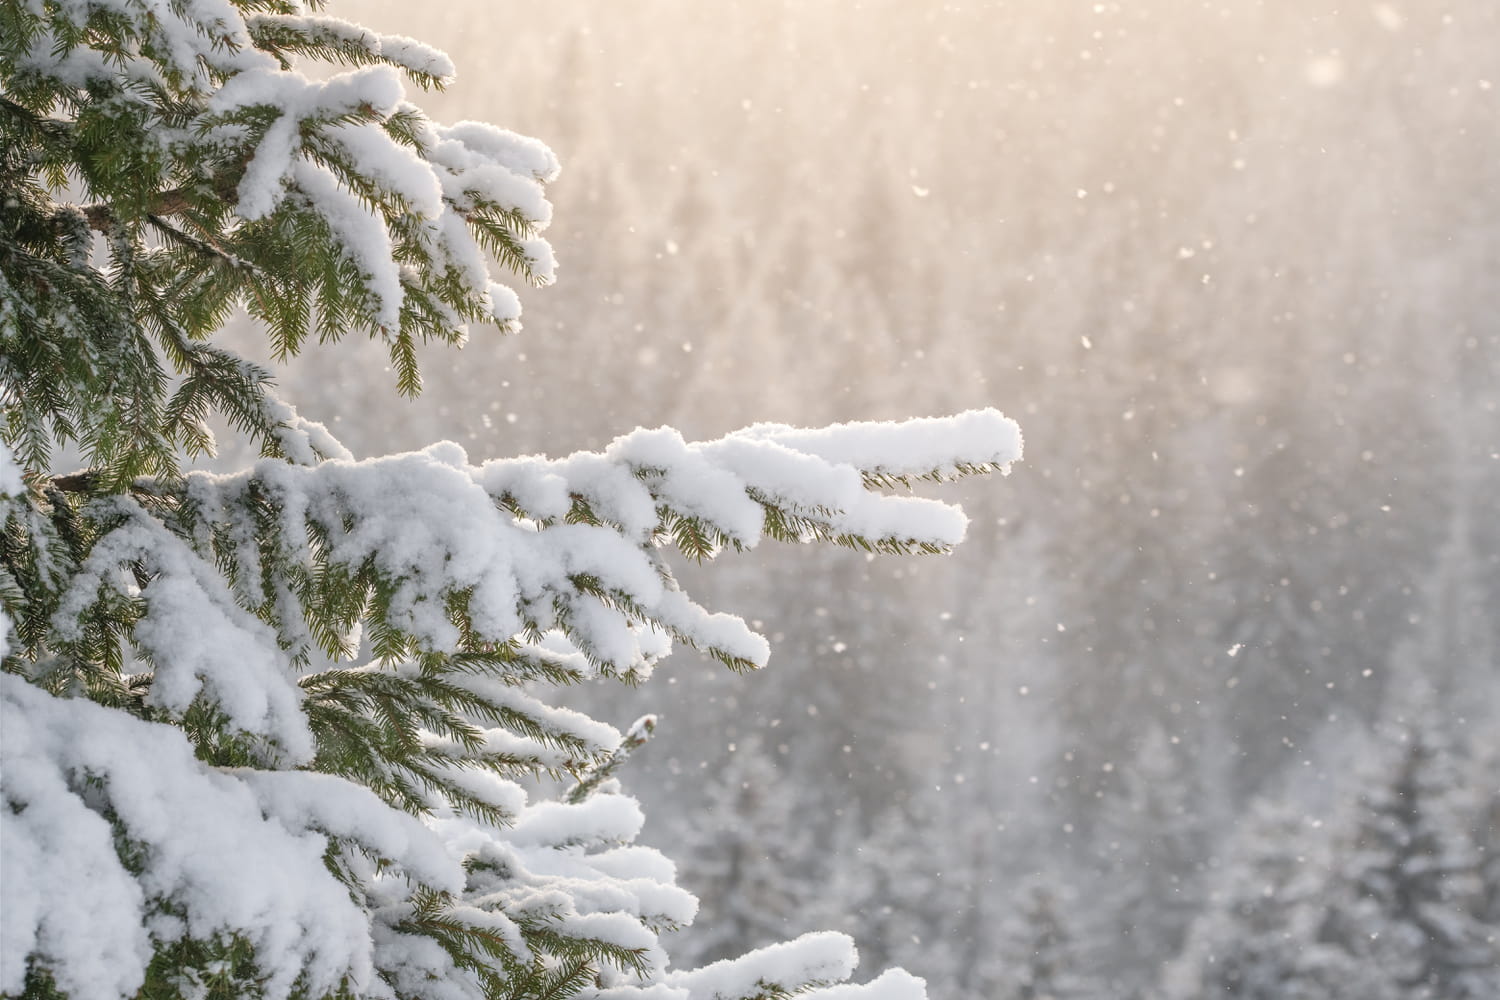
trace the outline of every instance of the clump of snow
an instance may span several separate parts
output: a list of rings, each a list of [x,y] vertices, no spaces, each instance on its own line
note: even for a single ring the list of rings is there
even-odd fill
[[[851,938],[835,932],[815,932],[790,941],[759,949],[737,958],[722,960],[696,970],[672,973],[667,978],[668,984],[684,988],[693,1000],[731,1000],[773,992],[780,994],[790,993],[813,984],[838,982],[847,979],[857,965],[857,953]]]
[[[135,626],[133,638],[155,668],[148,703],[181,716],[203,692],[211,697],[223,712],[231,729],[267,740],[294,762],[310,761],[316,750],[301,707],[301,696],[283,656],[274,630],[239,606],[216,569],[130,499],[118,498],[114,503],[124,522],[100,538],[65,592],[53,617],[54,635],[65,641],[79,638],[80,622],[89,608],[108,592],[129,596],[123,576],[125,568],[133,564],[143,567],[151,578],[139,591],[146,610]]]
[[[519,297],[515,291],[506,285],[490,282],[487,288],[491,316],[498,325],[513,332],[519,329],[519,322],[522,315],[522,307]]]
[[[20,469],[8,447],[4,442],[0,442],[0,496],[17,496],[25,493],[25,486]]]
[[[261,771],[244,769],[232,773],[254,793],[265,816],[281,820],[288,829],[312,829],[357,843],[396,864],[431,888],[456,893],[462,891],[462,873],[438,837],[416,818],[390,808],[370,790],[333,775],[301,771]]]
[[[867,472],[892,476],[954,475],[959,464],[996,466],[1002,473],[1023,456],[1023,441],[1019,425],[994,409],[981,409],[941,418],[916,418],[898,422],[849,422],[816,429],[800,429],[778,424],[755,424],[729,437],[774,441],[799,452],[814,455],[835,463],[851,465]]]
[[[293,30],[300,34],[325,43],[361,49],[369,57],[383,59],[414,73],[430,77],[441,83],[448,83],[456,76],[456,70],[450,58],[443,52],[407,36],[383,34],[338,18],[301,14],[280,14],[258,13],[246,18],[246,27],[259,35],[268,29]]]
[[[178,728],[145,722],[82,699],[57,699],[11,673],[0,675],[0,730],[5,734],[3,806],[6,905],[0,939],[0,990],[18,993],[28,955],[36,953],[52,968],[61,988],[73,995],[105,998],[135,994],[150,956],[150,941],[240,933],[253,944],[268,998],[285,998],[300,979],[314,993],[334,990],[342,980],[368,985],[372,968],[367,915],[323,864],[324,838],[263,817],[261,804],[244,783],[202,765]],[[116,851],[113,833],[98,804],[102,799],[130,841],[150,846],[135,857],[139,875],[126,869]],[[181,917],[167,917],[158,905],[169,904]]]
[[[296,464],[315,465],[326,458],[353,461],[353,456],[322,423],[302,417],[293,407],[266,390],[261,397],[262,412],[275,431],[277,442],[288,459]]]
[[[354,161],[364,165],[366,175],[384,191],[403,200],[412,211],[424,218],[436,218],[443,212],[442,188],[430,167],[417,152],[408,147],[392,143],[388,134],[381,127],[365,123],[334,126],[325,131],[326,135],[341,146]]]
[[[637,836],[644,822],[644,816],[635,800],[627,796],[599,794],[577,804],[552,801],[545,801],[532,806],[507,833],[506,841],[519,846],[558,845],[604,846],[629,843]]]
[[[465,120],[443,129],[441,133],[444,138],[460,143],[469,151],[484,157],[518,174],[544,182],[552,182],[560,174],[560,164],[552,150],[540,141],[488,123]]]
[[[926,1000],[925,981],[900,969],[891,969],[866,984],[852,984],[844,983],[812,991],[805,995],[814,1000]]]

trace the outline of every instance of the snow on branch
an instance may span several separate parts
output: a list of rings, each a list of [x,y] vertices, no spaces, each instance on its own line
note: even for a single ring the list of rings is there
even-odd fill
[[[882,494],[868,488],[876,475],[955,475],[1004,466],[1020,457],[1015,424],[991,410],[943,421],[846,425],[821,438],[813,433],[757,429],[701,444],[687,444],[674,430],[639,430],[618,439],[601,454],[580,454],[557,460],[526,458],[470,466],[462,448],[447,442],[420,452],[361,462],[333,461],[310,467],[268,461],[233,476],[189,475],[178,530],[190,537],[211,538],[214,558],[241,567],[234,575],[245,604],[269,608],[286,646],[305,644],[320,612],[303,596],[300,616],[278,604],[257,577],[277,563],[312,569],[314,577],[336,576],[343,597],[350,587],[367,594],[389,639],[380,655],[395,657],[507,643],[524,634],[560,633],[597,671],[643,678],[667,648],[651,637],[658,632],[746,668],[765,664],[767,645],[734,616],[709,613],[678,589],[660,553],[670,543],[696,559],[714,555],[723,547],[751,548],[766,536],[793,541],[829,540],[879,551],[944,551],[962,539],[967,521],[956,507],[935,500]],[[275,526],[275,545],[252,543],[267,526]],[[945,449],[941,431],[950,422],[958,433]],[[836,458],[791,447],[805,443]]]
[[[857,965],[857,954],[852,940],[837,932],[814,932],[790,941],[769,946],[736,958],[722,960],[696,970],[673,973],[666,979],[669,984],[684,989],[691,1000],[744,1000],[757,997],[786,996],[812,985],[837,982],[847,979]]]
[[[0,574],[0,825],[7,906],[0,910],[0,994],[51,992],[108,1000],[142,994],[485,998],[526,995],[648,1000],[748,1000],[821,990],[826,1000],[921,1000],[920,981],[892,973],[862,987],[833,987],[856,963],[847,937],[816,934],[692,972],[671,972],[657,933],[688,925],[697,908],[665,857],[633,843],[644,819],[609,776],[642,737],[546,702],[543,689],[605,676],[640,681],[680,641],[741,670],[765,664],[769,645],[737,617],[700,607],[674,580],[669,549],[696,561],[774,541],[829,542],[876,552],[947,552],[967,525],[957,506],[883,490],[1005,469],[1022,455],[1019,430],[998,412],[811,430],[761,424],[711,442],[689,443],[672,429],[633,430],[600,452],[473,463],[454,443],[362,462],[271,392],[269,373],[210,342],[236,306],[266,327],[274,355],[291,357],[314,331],[327,341],[358,329],[386,342],[401,391],[418,391],[417,342],[462,342],[471,321],[517,328],[521,302],[494,269],[543,285],[554,279],[546,189],[559,164],[543,143],[479,122],[438,125],[407,100],[407,85],[444,86],[454,67],[433,48],[319,15],[321,2],[219,0],[35,2],[7,6],[0,41],[5,143],[15,148],[0,324],[22,347],[0,363],[9,413],[0,471],[5,543]],[[258,442],[267,458],[236,475],[181,474],[180,451],[211,453],[213,413]],[[76,447],[91,467],[62,476],[49,463],[57,446]],[[570,782],[562,801],[529,799],[525,779]],[[333,74],[299,73],[302,58],[337,64]],[[107,267],[89,252],[97,232],[110,247]]]
[[[245,5],[227,0],[164,3],[102,0],[85,4],[24,4],[7,24],[14,72],[25,79],[25,110],[43,125],[85,91],[119,121],[122,152],[143,154],[142,165],[121,174],[83,172],[83,209],[47,205],[54,226],[73,216],[114,239],[138,240],[143,225],[200,259],[191,266],[205,278],[227,267],[256,288],[245,300],[252,314],[269,325],[278,350],[295,354],[315,300],[324,335],[356,328],[389,341],[403,391],[417,391],[411,348],[417,337],[463,342],[469,322],[493,322],[503,330],[519,329],[520,303],[512,289],[494,279],[492,260],[534,285],[552,282],[556,266],[550,245],[538,235],[552,219],[544,185],[558,175],[557,159],[543,143],[484,123],[435,124],[407,98],[407,86],[442,87],[452,80],[455,68],[445,54],[411,38],[381,34],[337,18],[307,12],[302,3]],[[309,253],[341,261],[337,279],[307,265]],[[350,68],[330,74],[302,73],[302,59]]]
[[[843,983],[815,990],[805,995],[810,1000],[926,1000],[925,981],[900,969],[891,969],[866,984]]]
[[[79,699],[60,699],[13,674],[4,677],[8,859],[32,858],[36,874],[15,877],[21,903],[6,912],[7,955],[35,956],[81,995],[120,996],[132,991],[153,951],[179,938],[250,943],[267,997],[351,987],[375,995],[442,980],[457,998],[491,993],[487,961],[529,963],[540,942],[591,958],[603,995],[722,1000],[794,993],[847,978],[855,959],[846,937],[819,934],[690,973],[670,973],[655,933],[689,923],[697,907],[660,854],[633,845],[643,820],[635,800],[592,785],[569,801],[530,802],[511,776],[545,772],[604,773],[623,743],[614,728],[542,701],[519,686],[537,679],[561,683],[602,672],[641,678],[676,638],[744,667],[765,663],[766,643],[737,618],[704,610],[677,587],[662,551],[673,544],[695,557],[772,538],[854,540],[872,547],[944,549],[963,536],[963,514],[943,503],[877,493],[872,472],[964,474],[1018,458],[999,414],[963,415],[952,447],[931,444],[943,425],[854,425],[827,437],[761,429],[695,445],[670,431],[633,431],[601,453],[472,465],[456,444],[376,460],[316,459],[339,450],[326,433],[267,396],[265,417],[302,438],[292,461],[271,458],[235,475],[190,474],[179,492],[164,484],[66,509],[94,523],[92,548],[59,592],[51,623],[57,648],[83,662],[98,648],[97,623],[114,617],[129,639],[104,657],[142,670],[123,683],[147,720]],[[82,878],[109,917],[96,936],[59,932],[67,912],[40,899],[43,885],[69,886]],[[884,977],[848,997],[921,997],[915,979]],[[297,893],[240,883],[256,870],[296,873]],[[127,870],[115,844],[142,844],[142,878]],[[94,940],[95,958],[73,953],[76,941]],[[370,662],[338,666],[363,645]]]
[[[25,492],[25,485],[20,468],[6,443],[0,440],[0,497],[18,496]]]
[[[626,796],[601,794],[575,804],[545,801],[528,806],[518,785],[510,788],[511,826],[475,824],[441,808],[422,821],[391,810],[367,789],[333,775],[304,772],[214,768],[197,759],[183,732],[79,699],[56,698],[14,674],[0,674],[0,729],[6,738],[0,821],[7,905],[0,913],[0,991],[19,994],[29,960],[41,961],[65,993],[80,997],[125,997],[135,994],[155,950],[177,940],[241,941],[253,948],[256,994],[275,1000],[294,995],[393,996],[391,988],[427,996],[425,983],[445,982],[445,996],[477,1000],[493,994],[485,963],[532,962],[534,943],[585,950],[623,977],[657,977],[667,966],[655,932],[689,924],[697,902],[674,884],[674,866],[655,851],[630,845],[643,820],[638,805]],[[411,931],[438,927],[455,942],[450,951]]]
[[[1011,464],[1023,457],[1023,442],[1019,425],[990,408],[942,418],[917,418],[895,423],[850,422],[816,429],[802,429],[767,423],[753,425],[730,436],[769,441],[837,463],[856,466],[866,477],[878,482],[923,479],[946,480],[977,472],[998,471],[1007,475]]]
[[[237,475],[190,474],[180,493],[164,485],[57,509],[56,516],[89,519],[93,547],[59,589],[51,622],[55,648],[83,663],[112,635],[110,661],[142,670],[118,682],[148,720],[80,698],[59,698],[14,673],[0,677],[5,743],[6,949],[0,988],[14,993],[34,960],[75,996],[129,996],[161,949],[181,940],[248,944],[265,997],[340,990],[381,997],[442,981],[452,997],[492,996],[498,970],[527,968],[545,951],[586,956],[599,981],[582,994],[621,1000],[734,1000],[804,991],[847,978],[855,959],[842,935],[816,935],[692,972],[669,973],[656,933],[689,924],[697,907],[664,857],[632,843],[643,823],[638,804],[595,783],[569,801],[529,801],[512,774],[605,774],[623,739],[612,727],[547,703],[520,688],[531,681],[570,682],[602,671],[642,677],[676,639],[705,647],[738,666],[764,663],[766,644],[737,618],[703,610],[676,586],[661,550],[675,544],[693,556],[773,538],[919,542],[937,550],[962,537],[962,514],[938,502],[875,493],[871,471],[958,474],[1015,459],[998,413],[955,418],[990,431],[920,453],[906,425],[866,425],[826,438],[760,430],[694,445],[667,431],[634,431],[602,453],[471,465],[456,444],[361,463],[339,457],[337,443],[268,396],[266,418],[305,438],[293,462],[269,459]],[[828,1000],[921,1000],[921,981],[894,972],[861,987],[829,987]],[[26,484],[5,464],[0,489],[20,493]],[[340,667],[363,644],[374,660]],[[255,872],[280,874],[269,887]]]
[[[901,970],[890,970],[866,984],[843,984],[857,965],[857,953],[849,937],[835,932],[817,932],[693,970],[670,972],[660,980],[644,984],[618,984],[580,994],[587,1000],[768,1000],[800,995],[814,1000],[926,1000],[925,982]]]
[[[314,754],[314,743],[300,707],[301,698],[271,627],[238,605],[214,567],[129,498],[99,502],[100,511],[113,508],[112,527],[100,538],[63,595],[53,616],[54,635],[62,644],[85,640],[84,624],[101,603],[120,602],[140,608],[132,620],[133,641],[154,671],[146,704],[180,719],[203,694],[209,697],[234,731],[262,738],[294,762],[307,762]]]
[[[383,34],[338,18],[302,14],[258,13],[246,17],[246,27],[257,48],[276,54],[285,68],[291,68],[286,56],[293,53],[319,57],[333,61],[357,64],[382,62],[401,68],[413,79],[424,86],[442,86],[452,81],[457,71],[446,53],[404,36]]]
[[[637,430],[614,441],[600,456],[588,452],[552,462],[532,457],[485,463],[479,481],[527,515],[545,523],[572,516],[605,520],[632,535],[669,531],[673,520],[684,519],[709,530],[715,539],[742,548],[754,547],[766,532],[788,540],[846,540],[879,548],[944,550],[962,539],[964,522],[956,508],[937,502],[872,493],[869,487],[900,478],[945,478],[1006,469],[1023,454],[1017,424],[993,410],[978,410],[947,418],[837,425],[824,431],[802,431],[778,425],[757,425],[711,442],[689,445],[672,429]],[[776,530],[787,525],[801,527],[801,532]],[[687,554],[701,554],[678,539]]]
[[[264,818],[259,801],[243,784],[200,763],[178,728],[145,722],[84,699],[57,699],[13,674],[0,674],[0,729],[5,735],[4,803],[0,807],[5,859],[1,991],[19,994],[27,956],[34,953],[49,963],[64,990],[76,997],[113,997],[133,994],[156,942],[238,935],[253,945],[269,997],[285,997],[296,984],[314,994],[335,991],[344,980],[367,983],[372,969],[368,916],[324,865],[324,838]]]

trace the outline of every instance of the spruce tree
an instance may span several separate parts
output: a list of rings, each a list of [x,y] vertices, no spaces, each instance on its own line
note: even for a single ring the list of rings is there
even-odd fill
[[[1367,764],[1358,770],[1348,798],[1327,821],[1314,827],[1283,801],[1261,801],[1226,859],[1205,912],[1195,920],[1182,953],[1164,978],[1168,1000],[1220,995],[1267,1000],[1475,1000],[1500,992],[1500,928],[1486,913],[1481,838],[1487,837],[1483,797],[1468,776],[1459,748],[1450,743],[1428,693],[1408,676],[1396,701],[1405,708],[1386,721],[1375,744],[1359,749]]]
[[[694,971],[671,971],[657,933],[689,923],[696,905],[662,856],[632,843],[643,817],[612,774],[642,737],[548,703],[556,687],[597,679],[642,682],[675,641],[700,648],[737,670],[764,664],[767,644],[736,618],[702,609],[674,581],[668,553],[699,560],[771,540],[834,543],[885,553],[942,552],[962,538],[963,515],[942,504],[880,490],[1000,469],[1020,455],[1016,427],[997,413],[809,431],[765,424],[697,445],[666,429],[629,432],[600,453],[473,462],[454,444],[361,462],[275,394],[268,371],[215,343],[216,332],[240,309],[262,328],[274,357],[291,360],[308,341],[368,335],[388,348],[398,393],[418,392],[417,346],[518,328],[519,300],[494,274],[541,286],[553,278],[545,189],[558,164],[543,144],[484,123],[436,124],[407,99],[407,87],[441,88],[454,74],[447,57],[411,39],[381,35],[294,0],[106,0],[85,4],[41,0],[0,4],[0,504],[3,915],[0,919],[0,995],[33,997],[774,998],[810,990],[827,997],[921,997],[920,982],[895,970],[866,987],[838,986],[855,961],[842,935],[814,934]],[[214,452],[214,423],[252,441],[262,461],[229,475],[192,471],[190,459]],[[524,782],[540,776],[562,783],[556,798]]]
[[[1347,951],[1322,940],[1332,882],[1329,836],[1279,799],[1261,799],[1252,804],[1245,825],[1234,840],[1215,878],[1207,907],[1192,922],[1182,954],[1167,968],[1162,985],[1168,1000],[1192,1000],[1207,996],[1235,997],[1244,1000],[1318,1000],[1345,986],[1361,982],[1374,999],[1383,987],[1374,982]]]
[[[717,960],[736,954],[746,946],[777,941],[805,917],[804,908],[821,887],[805,868],[805,857],[811,853],[810,830],[804,816],[811,803],[803,802],[757,734],[736,742],[726,764],[704,784],[701,809],[669,818],[679,829],[677,863],[699,898],[705,924],[682,935],[681,953],[697,960]]]
[[[815,910],[820,926],[836,921],[842,909],[843,927],[855,932],[861,948],[881,963],[900,963],[915,970],[932,985],[936,996],[962,995],[964,969],[960,960],[965,942],[953,925],[961,916],[964,886],[947,877],[949,855],[936,853],[918,818],[916,802],[894,804],[868,821],[870,828],[854,849],[843,848],[826,879],[831,888]]]
[[[1431,691],[1400,691],[1396,708],[1382,730],[1383,760],[1364,780],[1339,849],[1339,880],[1323,937],[1347,950],[1361,965],[1374,969],[1400,996],[1468,1000],[1500,995],[1500,927],[1487,918],[1483,869],[1486,854],[1477,835],[1485,826],[1483,798],[1468,781],[1459,750],[1450,740]]]
[[[1054,876],[1034,875],[1024,880],[1015,890],[1015,905],[1009,918],[1002,923],[991,962],[999,988],[991,994],[1004,1000],[1091,1000],[1104,995],[1103,991],[1083,973],[1084,958],[1079,947],[1072,911],[1075,904],[1068,898],[1070,894]]]
[[[1119,792],[1105,801],[1095,838],[1096,878],[1088,893],[1096,905],[1085,929],[1093,959],[1092,970],[1120,994],[1142,990],[1157,980],[1164,964],[1179,951],[1186,927],[1200,905],[1205,823],[1198,811],[1200,800],[1183,757],[1185,750],[1157,726],[1151,726],[1142,738],[1134,759],[1124,771]]]

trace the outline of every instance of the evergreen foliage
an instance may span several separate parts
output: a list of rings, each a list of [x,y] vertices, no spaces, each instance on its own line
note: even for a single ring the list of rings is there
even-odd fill
[[[1483,867],[1494,829],[1483,798],[1467,775],[1461,747],[1451,743],[1421,685],[1411,680],[1384,725],[1381,744],[1357,773],[1358,787],[1325,822],[1311,823],[1285,802],[1260,802],[1225,862],[1209,907],[1194,921],[1185,949],[1165,976],[1166,996],[1174,999],[1215,995],[1254,998],[1461,1000],[1495,995],[1500,988],[1500,927],[1486,911]]]
[[[1203,821],[1196,808],[1196,794],[1180,748],[1159,726],[1151,726],[1142,737],[1133,765],[1125,769],[1118,792],[1104,802],[1094,850],[1099,870],[1091,896],[1097,904],[1085,929],[1094,969],[1111,980],[1111,987],[1122,994],[1155,982],[1163,966],[1180,948],[1186,927],[1199,903],[1200,872],[1205,851]]]
[[[308,342],[364,333],[386,345],[401,393],[418,391],[417,343],[462,343],[472,322],[517,328],[517,296],[490,276],[495,263],[529,284],[552,280],[544,186],[558,166],[541,143],[483,124],[437,125],[405,99],[405,85],[440,88],[454,72],[445,56],[408,38],[378,35],[291,0],[36,2],[0,5],[0,435],[3,793],[5,911],[0,936],[0,994],[25,997],[782,998],[846,979],[855,961],[846,938],[816,934],[692,972],[670,972],[656,934],[688,924],[696,907],[663,857],[633,844],[642,816],[610,776],[650,726],[627,733],[547,702],[550,688],[600,678],[640,682],[677,640],[743,670],[765,662],[765,642],[734,617],[706,612],[677,587],[665,553],[701,560],[769,538],[898,553],[945,551],[963,535],[962,515],[937,503],[875,490],[1002,469],[1020,454],[1015,426],[997,414],[807,431],[766,424],[695,446],[668,430],[632,432],[601,453],[472,464],[455,444],[363,462],[275,395],[267,372],[213,342],[225,319],[241,308],[265,330],[274,356],[290,359]],[[257,443],[264,460],[233,475],[186,471],[185,458],[212,453],[215,418]],[[921,982],[893,971],[866,988],[839,986],[826,996],[921,997]],[[555,801],[522,786],[540,776],[572,786]],[[293,67],[319,61],[351,68],[315,82]]]
[[[1328,838],[1317,834],[1305,818],[1279,801],[1267,799],[1255,803],[1240,834],[1229,851],[1212,900],[1192,926],[1182,953],[1169,967],[1164,978],[1165,994],[1174,1000],[1223,995],[1248,1000],[1309,1000],[1326,996],[1341,983],[1358,982],[1364,977],[1348,953],[1321,941],[1331,877]]]
[[[1339,848],[1340,864],[1333,908],[1323,934],[1382,980],[1394,996],[1474,1000],[1500,992],[1500,928],[1486,918],[1481,831],[1486,830],[1483,801],[1468,782],[1458,750],[1452,743],[1428,693],[1407,694],[1384,735],[1385,757],[1380,772],[1363,784],[1351,826]]]
[[[698,895],[706,922],[702,929],[684,934],[682,952],[710,961],[732,956],[749,944],[766,944],[780,939],[801,921],[823,874],[796,866],[812,852],[801,814],[809,806],[790,793],[785,777],[757,735],[736,742],[729,759],[705,794],[702,812],[674,818],[694,838],[676,859]]]
[[[995,961],[1003,986],[998,996],[1006,1000],[1086,1000],[1101,995],[1097,985],[1082,973],[1083,963],[1068,900],[1056,881],[1043,876],[1034,876],[1024,881],[1017,889],[1013,917],[1002,926]]]

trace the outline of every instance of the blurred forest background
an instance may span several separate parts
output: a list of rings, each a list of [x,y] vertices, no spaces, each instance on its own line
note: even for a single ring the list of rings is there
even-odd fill
[[[364,456],[456,439],[476,457],[595,448],[638,425],[673,424],[693,439],[764,419],[805,425],[999,407],[1023,423],[1028,456],[1009,479],[964,488],[972,535],[953,557],[912,561],[804,551],[728,555],[695,585],[701,600],[752,619],[773,641],[773,666],[743,678],[682,651],[645,688],[580,691],[590,709],[622,727],[647,710],[661,715],[658,736],[624,778],[648,809],[648,841],[678,860],[704,911],[674,952],[685,966],[822,926],[849,930],[873,968],[896,962],[927,978],[933,997],[1260,996],[1493,997],[1500,909],[1497,670],[1500,665],[1500,9],[1493,0],[1365,4],[1315,0],[931,3],[908,0],[669,0],[447,3],[350,0],[337,13],[443,46],[461,67],[457,85],[424,103],[440,120],[485,119],[545,140],[565,164],[553,191],[559,284],[528,294],[519,338],[480,331],[462,353],[432,351],[420,400],[393,406],[379,345],[340,345],[285,370],[285,395]]]

